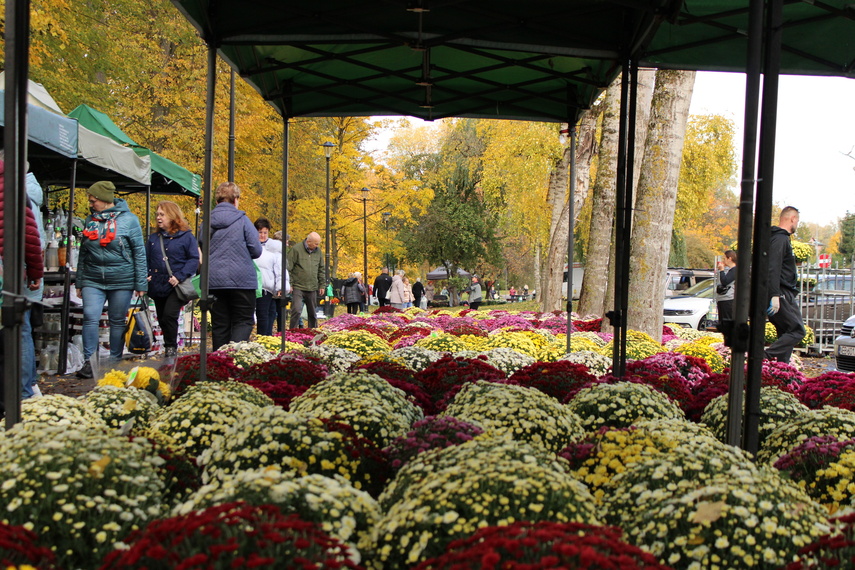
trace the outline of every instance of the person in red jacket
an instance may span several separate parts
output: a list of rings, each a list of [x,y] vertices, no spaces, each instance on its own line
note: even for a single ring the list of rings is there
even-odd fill
[[[25,248],[24,255],[27,288],[37,291],[44,274],[44,261],[42,253],[40,237],[34,214],[27,204],[26,211]],[[4,242],[5,226],[4,217],[1,212],[5,211],[5,184],[4,180],[5,166],[5,154],[0,148],[0,257],[4,252]],[[3,348],[2,338],[0,338],[0,380],[2,380],[3,370],[2,360]],[[0,411],[4,411],[3,398],[3,390],[0,390]],[[25,314],[25,318],[29,318],[29,314]]]

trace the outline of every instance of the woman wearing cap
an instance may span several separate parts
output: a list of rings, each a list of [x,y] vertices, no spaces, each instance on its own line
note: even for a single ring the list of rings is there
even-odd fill
[[[115,185],[105,180],[92,185],[88,190],[88,200],[91,212],[84,222],[83,240],[80,248],[76,284],[78,295],[82,298],[84,315],[82,332],[85,364],[76,376],[90,379],[93,375],[90,358],[98,350],[100,316],[107,301],[110,330],[110,358],[116,360],[121,359],[124,349],[125,320],[134,292],[139,295],[147,291],[147,261],[142,231],[138,218],[130,211],[126,202],[114,196]]]

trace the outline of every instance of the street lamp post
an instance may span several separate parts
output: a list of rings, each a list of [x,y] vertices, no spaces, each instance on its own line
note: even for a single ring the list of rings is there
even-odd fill
[[[325,228],[324,251],[325,278],[324,289],[330,284],[330,160],[333,148],[337,145],[328,141],[322,144],[326,161],[326,181],[325,204]],[[327,317],[332,317],[333,313],[330,309],[332,308],[331,298],[327,298],[325,305],[324,312]]]
[[[394,273],[394,269],[391,265],[391,255],[388,249],[389,244],[388,233],[388,222],[391,217],[391,212],[383,212],[381,215],[384,223],[385,237],[385,242],[384,265],[389,269],[390,273]]]
[[[363,205],[363,278],[367,284],[368,278],[368,274],[367,267],[368,269],[367,252],[367,201],[370,190],[366,187],[361,188]]]

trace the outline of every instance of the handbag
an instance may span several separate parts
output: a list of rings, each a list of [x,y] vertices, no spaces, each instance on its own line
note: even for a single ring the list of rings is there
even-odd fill
[[[151,350],[153,343],[152,322],[149,314],[147,297],[143,296],[138,298],[138,302],[136,306],[131,308],[126,326],[125,337],[125,344],[128,351],[133,354],[145,354]]]
[[[185,304],[201,297],[193,283],[192,277],[178,283],[178,285],[174,287],[177,297]],[[174,276],[169,263],[168,257],[165,251],[162,234],[159,234],[160,245],[167,271],[170,277]]]
[[[385,299],[390,300],[392,297],[392,293],[391,288],[386,292],[385,297]]]

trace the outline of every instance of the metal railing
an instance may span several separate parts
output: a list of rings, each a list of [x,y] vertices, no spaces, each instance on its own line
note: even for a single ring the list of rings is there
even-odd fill
[[[810,350],[821,354],[833,351],[833,339],[839,335],[843,322],[855,313],[855,268],[820,268],[802,265],[798,270],[800,291],[799,300],[802,316],[806,325],[813,329],[815,338]]]

